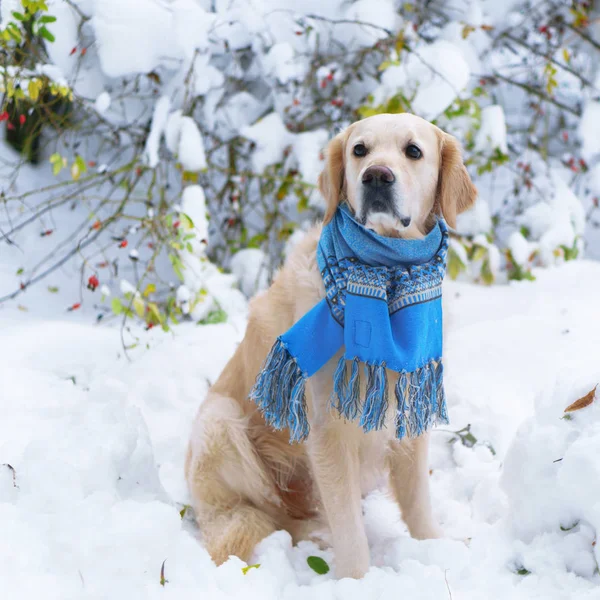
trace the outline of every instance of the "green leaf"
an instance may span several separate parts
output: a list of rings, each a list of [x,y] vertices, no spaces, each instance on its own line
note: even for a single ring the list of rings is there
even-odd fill
[[[249,565],[241,569],[243,574],[245,575],[252,569],[256,569],[260,568],[261,565],[259,564],[252,564],[254,565]]]
[[[19,268],[16,273],[18,275],[20,275],[24,273],[24,268]]]
[[[52,23],[56,21],[57,20],[55,16],[49,15],[45,15],[41,17],[40,17],[38,21],[38,22],[43,24],[46,23]]]
[[[18,27],[13,23],[9,23],[6,30],[13,39],[19,43],[21,42],[22,38],[21,33]]]
[[[183,519],[188,509],[191,508],[190,505],[184,504],[182,509],[181,509],[179,514],[180,514],[181,519]]]
[[[221,307],[210,312],[204,319],[200,320],[197,324],[202,325],[215,324],[224,323],[227,319],[227,314]]]
[[[185,213],[180,213],[180,220],[182,224],[185,229],[193,229],[194,227],[194,223],[192,219]]]
[[[561,524],[560,527],[561,531],[567,532],[572,530],[579,525],[579,521],[575,521],[571,526],[565,527],[564,528]]]
[[[485,259],[482,265],[481,270],[481,276],[483,281],[486,285],[490,285],[495,281],[495,277],[490,267],[489,260]]]
[[[111,307],[114,314],[117,315],[121,314],[124,310],[124,308],[120,299],[115,297],[112,301],[111,303]]]
[[[485,257],[487,253],[487,248],[484,247],[479,245],[474,245],[473,248],[471,256],[471,260],[476,261],[483,260]]]
[[[20,21],[24,21],[28,20],[28,16],[16,11],[12,11],[12,16],[16,19]]]
[[[323,575],[329,572],[330,568],[326,561],[322,558],[317,556],[309,556],[307,559],[307,563],[310,568],[318,574]]]
[[[523,567],[521,567],[515,572],[519,575],[524,576],[531,574],[531,571]]]
[[[184,280],[183,273],[184,266],[181,260],[177,255],[173,254],[169,254],[169,259],[172,265],[173,270],[178,278],[182,281]]]
[[[448,273],[451,279],[455,280],[461,272],[465,270],[466,266],[454,248],[450,245],[448,252],[448,266],[447,264]]]
[[[49,161],[52,166],[53,175],[57,175],[61,171],[63,167],[63,157],[59,153],[55,153],[50,156]]]
[[[50,42],[54,42],[55,40],[55,36],[44,26],[42,26],[39,31],[39,34],[45,39]]]
[[[48,286],[48,291],[51,293],[58,293],[59,289],[57,286]]]

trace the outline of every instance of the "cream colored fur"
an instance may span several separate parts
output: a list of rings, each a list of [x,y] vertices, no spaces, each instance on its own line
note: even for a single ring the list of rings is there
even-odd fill
[[[280,528],[291,532],[294,542],[319,536],[334,547],[336,576],[361,578],[371,566],[362,515],[360,498],[382,482],[388,481],[412,536],[420,539],[440,536],[440,531],[432,516],[429,492],[428,436],[399,442],[394,438],[393,407],[388,413],[388,428],[366,434],[354,423],[346,422],[330,409],[331,379],[338,355],[308,381],[307,393],[310,433],[306,443],[289,445],[287,431],[278,432],[268,427],[253,403],[246,398],[274,341],[325,296],[316,261],[316,249],[321,227],[317,225],[305,236],[288,259],[269,289],[251,302],[249,323],[244,339],[203,402],[194,422],[185,465],[185,471],[195,513],[205,546],[218,565],[232,555],[248,561],[257,542]],[[476,193],[465,169],[456,140],[420,118],[410,115],[381,115],[355,123],[329,143],[327,165],[319,183],[327,206],[326,219],[330,219],[342,198],[358,207],[362,172],[371,164],[388,166],[397,177],[398,201],[413,218],[410,229],[399,229],[394,222],[375,222],[370,225],[382,234],[416,238],[425,234],[435,212],[442,212],[452,226],[457,213],[472,205]],[[403,154],[407,143],[417,143],[424,153],[420,161],[411,160]],[[370,147],[367,157],[355,157],[351,150],[358,141]]]

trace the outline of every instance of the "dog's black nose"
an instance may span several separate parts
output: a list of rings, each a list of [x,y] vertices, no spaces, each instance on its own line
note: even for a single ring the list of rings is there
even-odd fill
[[[387,167],[379,165],[374,165],[367,168],[362,177],[362,182],[365,186],[372,187],[387,187],[394,183],[395,177],[392,171]]]
[[[407,227],[410,225],[411,221],[411,217],[403,217],[405,218],[400,218],[400,220],[401,224],[405,227]]]

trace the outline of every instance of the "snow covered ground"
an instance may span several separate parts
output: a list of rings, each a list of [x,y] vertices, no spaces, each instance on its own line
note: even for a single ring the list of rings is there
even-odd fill
[[[56,320],[7,305],[0,313],[0,597],[9,599],[178,599],[387,599],[591,599],[600,597],[595,536],[600,523],[600,406],[592,405],[563,420],[563,409],[600,382],[598,298],[600,294],[600,263],[581,261],[537,272],[537,281],[488,288],[449,282],[447,286],[447,382],[452,432],[470,425],[478,443],[469,448],[444,430],[432,433],[431,475],[435,510],[447,537],[433,542],[410,539],[394,505],[380,492],[364,500],[373,567],[363,581],[335,580],[332,573],[317,576],[306,564],[307,555],[320,555],[333,566],[333,555],[306,542],[293,549],[288,534],[278,531],[259,546],[252,561],[261,565],[244,573],[237,557],[217,569],[200,543],[189,515],[182,519],[179,512],[188,499],[183,478],[183,458],[191,420],[205,394],[243,334],[245,311],[235,312],[225,324],[204,326],[180,325],[170,335],[154,330],[139,333],[143,343],[131,353],[131,362],[124,357],[117,328],[89,324],[94,315],[77,312]],[[20,302],[36,293],[34,287]]]

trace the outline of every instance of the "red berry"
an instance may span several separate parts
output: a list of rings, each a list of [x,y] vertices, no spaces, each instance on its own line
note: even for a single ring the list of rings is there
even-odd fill
[[[127,247],[128,243],[129,242],[125,239],[121,241],[119,245],[120,248],[124,248]]]
[[[582,158],[580,158],[579,161],[579,165],[580,165],[582,169],[587,169],[587,165],[586,161]]]
[[[94,275],[93,275],[89,277],[88,282],[88,286],[87,286],[91,291],[95,291],[95,289],[99,286],[99,282],[98,278]]]
[[[149,330],[153,328],[154,327],[154,323],[150,322],[148,322],[147,325],[146,330]]]
[[[87,48],[83,48],[81,51],[81,56],[84,56],[86,54],[87,50]]]
[[[567,131],[563,131],[562,136],[564,141],[567,142],[569,138],[569,135]]]
[[[89,161],[88,162],[88,166],[92,168],[96,166],[96,161],[91,160]]]
[[[8,112],[6,111],[2,111],[4,112],[0,113],[0,121],[3,121],[8,120],[9,116]]]
[[[327,85],[327,81],[325,79],[321,81],[320,87],[324,89]]]
[[[76,53],[77,49],[77,47],[73,47],[71,51],[70,50],[70,55],[72,55]]]
[[[73,311],[79,309],[81,305],[81,303],[75,303],[67,309],[69,311]]]
[[[44,237],[52,234],[53,232],[52,228],[47,230],[43,231],[42,230],[41,237]]]
[[[19,117],[19,121],[20,125],[24,125],[26,121],[26,115],[22,114]]]
[[[300,105],[300,101],[296,98],[294,98],[293,103],[294,106],[296,106]]]
[[[173,223],[173,226],[175,229],[179,228],[180,224],[180,221],[178,220]]]
[[[326,77],[328,81],[333,81],[333,73],[329,73]]]
[[[15,129],[15,125],[11,122],[7,122],[7,127],[9,130],[13,130]]]
[[[92,229],[96,230],[100,229],[100,228],[102,224],[100,220],[98,220],[94,222],[92,226]]]
[[[151,242],[150,242],[146,245],[148,245],[148,248],[152,249],[154,248],[154,244]]]

